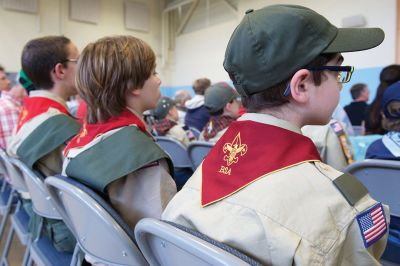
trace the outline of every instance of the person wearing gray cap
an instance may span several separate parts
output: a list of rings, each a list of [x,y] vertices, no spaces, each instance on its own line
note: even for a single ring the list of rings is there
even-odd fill
[[[306,7],[290,5],[273,5],[257,10],[249,10],[233,33],[226,49],[224,65],[248,112],[231,124],[184,187],[170,202],[162,215],[162,219],[175,222],[196,230],[237,249],[267,265],[377,265],[386,245],[389,217],[388,207],[372,199],[365,188],[355,177],[338,171],[322,162],[315,146],[310,139],[302,135],[300,128],[306,124],[321,125],[328,123],[337,104],[342,83],[350,81],[353,67],[341,65],[343,61],[342,53],[369,49],[379,45],[384,40],[384,32],[378,28],[337,28],[321,15]]]
[[[210,113],[210,119],[205,126],[200,136],[200,140],[215,142],[224,134],[230,123],[236,120],[238,116],[241,103],[238,99],[240,97],[238,93],[231,87],[225,82],[220,82],[215,84],[208,88],[205,94],[204,105]]]
[[[157,135],[171,137],[179,141],[184,145],[187,146],[191,140],[194,140],[195,138],[193,134],[189,129],[185,130],[183,125],[179,124],[179,116],[177,107],[175,102],[171,99],[167,97],[162,97],[158,102],[156,108],[152,112],[155,119],[154,126]]]

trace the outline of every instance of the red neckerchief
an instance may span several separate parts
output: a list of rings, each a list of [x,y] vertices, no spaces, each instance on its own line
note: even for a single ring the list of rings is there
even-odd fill
[[[154,127],[156,131],[159,136],[165,136],[171,128],[178,124],[177,123],[166,118],[163,119],[154,121]]]
[[[229,116],[223,115],[220,115],[216,116],[211,116],[209,121],[205,126],[203,130],[204,130],[204,134],[203,135],[205,140],[207,141],[210,139],[215,137],[218,133],[219,132],[228,127],[235,119]]]
[[[139,118],[129,110],[125,109],[119,116],[110,118],[110,119],[103,123],[91,124],[84,123],[79,133],[71,140],[67,146],[64,151],[65,157],[68,153],[71,148],[83,147],[92,141],[97,137],[111,130],[131,125],[136,125],[140,130],[146,134],[148,133],[144,124],[140,118]]]
[[[21,127],[27,122],[33,118],[43,113],[47,112],[49,108],[53,108],[58,110],[62,113],[67,114],[65,115],[71,116],[67,108],[63,105],[55,100],[49,98],[43,97],[25,97],[23,101],[23,105],[21,113],[19,117],[17,128],[17,133]]]
[[[278,127],[252,121],[238,121],[232,122],[225,134],[219,140],[208,154],[202,164],[202,182],[201,203],[203,207],[218,201],[231,195],[267,174],[304,162],[311,161],[321,161],[320,156],[313,142],[308,138],[300,134]]]

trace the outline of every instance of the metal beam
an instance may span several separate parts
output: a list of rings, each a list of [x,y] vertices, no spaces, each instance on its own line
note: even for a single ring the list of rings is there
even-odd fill
[[[228,0],[222,0],[222,2],[223,2],[236,14],[237,14],[238,8]]]
[[[198,4],[200,0],[194,0],[194,1],[185,15],[185,16],[179,26],[177,30],[177,35],[181,34],[181,33],[186,25],[187,25],[187,23],[191,17]]]
[[[165,13],[173,10],[183,6],[184,5],[191,3],[197,0],[185,0],[177,2],[176,1],[168,5],[167,6],[163,11]]]

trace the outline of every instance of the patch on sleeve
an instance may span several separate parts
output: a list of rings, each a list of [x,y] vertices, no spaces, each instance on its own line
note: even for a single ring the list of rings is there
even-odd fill
[[[362,238],[365,246],[367,248],[380,239],[387,231],[387,226],[385,214],[384,210],[381,203],[379,203],[374,206],[368,210],[360,214],[356,217],[361,233]]]

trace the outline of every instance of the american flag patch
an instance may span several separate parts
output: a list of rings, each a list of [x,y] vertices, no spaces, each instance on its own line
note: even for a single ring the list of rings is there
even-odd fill
[[[377,241],[386,233],[387,229],[386,219],[385,215],[384,210],[381,203],[379,203],[374,206],[368,210],[358,215],[357,218],[361,233],[364,243],[365,247],[367,248]]]
[[[339,133],[343,133],[344,129],[343,131],[343,128],[339,122],[334,122],[330,124],[330,126],[333,130],[334,132],[338,134]]]

